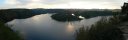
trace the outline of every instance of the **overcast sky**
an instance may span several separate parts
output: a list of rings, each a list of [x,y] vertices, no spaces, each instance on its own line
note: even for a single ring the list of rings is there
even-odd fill
[[[64,8],[62,9],[69,8],[74,8],[87,9],[98,9],[96,8],[103,9],[120,9],[120,7],[124,4],[122,3],[127,2],[127,0],[0,0],[0,9],[16,8]]]

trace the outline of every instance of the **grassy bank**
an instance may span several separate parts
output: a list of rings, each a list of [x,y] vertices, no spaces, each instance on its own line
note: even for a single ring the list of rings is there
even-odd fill
[[[76,40],[125,40],[122,34],[124,33],[116,26],[123,20],[121,20],[119,15],[116,15],[114,16],[109,19],[102,18],[102,19],[95,24],[90,27],[91,28],[86,28],[86,29],[83,27],[76,31]]]
[[[20,36],[11,29],[9,27],[5,26],[3,22],[0,22],[0,40],[23,40]]]

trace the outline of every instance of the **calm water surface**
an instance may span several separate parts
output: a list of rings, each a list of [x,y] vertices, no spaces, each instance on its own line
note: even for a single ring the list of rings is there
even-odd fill
[[[80,21],[68,22],[61,22],[53,20],[50,16],[53,14],[40,14],[42,15],[37,15],[30,18],[24,19],[14,19],[14,20],[7,23],[7,25],[11,25],[11,27],[14,31],[18,31],[21,35],[22,36],[26,39],[24,40],[75,40],[75,35],[74,35],[76,30],[81,27],[83,26],[87,27],[85,26],[89,26],[93,24],[102,18],[100,17],[96,17],[88,19],[85,19]]]

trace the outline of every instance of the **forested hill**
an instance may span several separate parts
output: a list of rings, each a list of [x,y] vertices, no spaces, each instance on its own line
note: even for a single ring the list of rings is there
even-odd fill
[[[81,15],[85,16],[89,16],[89,17],[96,15],[94,16],[103,15],[112,15],[111,11],[112,12],[118,12],[119,8],[118,10],[114,10],[102,9],[1,9],[0,12],[0,20],[4,22],[6,22],[10,21],[14,19],[22,19],[31,17],[35,15],[43,14],[48,13],[59,13],[63,14],[67,13],[65,14],[69,13],[69,14],[73,13],[78,15],[82,14]],[[92,16],[90,16],[90,15],[91,15]]]

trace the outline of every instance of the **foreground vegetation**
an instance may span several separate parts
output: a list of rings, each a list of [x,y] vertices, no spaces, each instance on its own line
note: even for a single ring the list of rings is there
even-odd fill
[[[76,40],[125,40],[123,36],[123,32],[118,28],[118,24],[124,20],[125,18],[125,17],[117,15],[113,16],[109,19],[102,18],[102,19],[95,24],[90,27],[91,28],[86,28],[86,29],[83,27],[76,31]]]
[[[6,26],[5,26],[3,22],[0,22],[0,40],[24,40],[18,35],[19,34],[13,31],[13,30]]]

